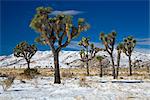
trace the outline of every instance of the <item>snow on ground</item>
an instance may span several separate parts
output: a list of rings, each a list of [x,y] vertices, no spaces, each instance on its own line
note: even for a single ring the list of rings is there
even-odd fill
[[[3,90],[1,86],[0,89],[0,100],[125,100],[129,99],[136,100],[150,100],[150,84],[149,82],[134,83],[125,83],[131,81],[133,82],[134,80],[124,80],[123,79],[122,83],[112,83],[108,77],[99,78],[98,76],[93,76],[89,77],[86,77],[86,83],[89,85],[82,87],[79,84],[79,78],[64,79],[62,80],[62,84],[53,84],[53,78],[51,77],[41,77],[37,79],[37,85],[35,85],[35,79],[26,81],[26,83],[20,83],[20,81],[19,80],[15,80],[13,85],[5,92]],[[134,82],[138,81],[140,82],[140,80],[135,80],[136,81]]]
[[[63,68],[69,68],[71,65],[72,67],[76,67],[80,66],[81,63],[79,59],[80,59],[79,51],[61,51],[59,54],[59,59],[60,67]],[[31,60],[31,64],[30,62],[31,67],[34,67],[41,66],[41,68],[45,67],[47,67],[45,66],[50,67],[54,65],[53,62],[53,56],[51,51],[37,51],[36,53]],[[8,56],[0,56],[0,67],[2,67],[13,68],[15,65],[15,68],[24,68],[22,67],[26,68],[27,66],[27,64],[25,60],[21,58],[17,58],[12,55],[14,54],[12,54]],[[135,51],[136,52],[133,52],[132,58],[133,62],[135,60],[142,60],[144,64],[144,62],[145,62],[149,63],[150,61],[150,53],[144,53],[143,51],[143,53]],[[121,57],[121,66],[128,66],[128,57],[124,54],[122,54]],[[110,59],[109,55],[107,54],[109,53],[101,51],[96,55],[105,55],[109,57],[106,58]],[[117,52],[115,49],[114,53],[114,57],[116,61],[117,56]],[[69,64],[70,66],[68,66],[68,62]]]

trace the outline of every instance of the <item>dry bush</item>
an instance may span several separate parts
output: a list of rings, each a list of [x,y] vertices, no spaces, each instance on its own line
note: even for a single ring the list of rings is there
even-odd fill
[[[79,85],[82,87],[90,87],[85,76],[81,76],[79,79]]]
[[[54,72],[53,69],[49,68],[45,69],[44,68],[40,68],[39,71],[41,75],[42,76],[46,76],[47,77],[52,76],[53,77],[54,76]]]
[[[61,68],[60,70],[62,73],[61,72],[62,78],[70,78],[75,77],[86,76],[86,68],[68,68],[70,69],[65,68]],[[21,76],[22,77],[26,79],[30,79],[30,76],[26,76],[21,74],[24,73],[25,68],[14,68],[16,69],[12,68],[0,68],[0,74],[1,72],[0,76],[2,77],[9,76],[10,73],[16,74],[18,78],[19,76],[21,80]],[[140,68],[140,69],[133,70],[133,79],[150,79],[150,74],[146,72],[148,71],[147,70],[144,66],[144,68]],[[41,76],[45,76],[47,77],[54,76],[54,70],[51,68],[38,68],[38,70]],[[119,77],[123,77],[124,79],[128,78],[132,78],[132,76],[128,76],[128,68],[122,68],[122,65],[119,70]],[[95,67],[91,67],[90,70],[90,76],[98,76],[99,74],[99,66]],[[106,76],[112,76],[112,69],[113,68],[109,67],[104,70],[105,71],[104,74]]]
[[[16,76],[17,79],[21,81],[26,80],[30,80],[34,78],[36,78],[34,77],[40,74],[37,69],[26,69],[22,72],[24,73],[18,73]]]
[[[72,78],[73,77],[73,73],[72,73],[69,71],[62,71],[61,74],[62,77],[65,78]]]
[[[29,75],[33,75],[34,76],[39,74],[41,73],[39,73],[37,68],[33,68],[29,69],[28,68],[24,70],[24,74]]]
[[[6,77],[8,78],[4,80],[0,83],[2,86],[4,91],[8,91],[6,90],[11,87],[15,79],[15,76],[11,75],[13,76]]]
[[[16,77],[16,79],[20,80],[21,81],[26,80],[30,80],[34,78],[32,76],[27,74],[21,73],[22,74],[18,74]]]
[[[79,96],[81,95],[73,97],[76,99],[74,100],[85,100],[85,97],[83,96]]]
[[[10,73],[16,74],[16,75],[20,73],[23,73],[24,69],[22,68],[23,69],[19,69],[15,68],[17,69],[9,68],[0,68],[0,73],[3,75],[9,76]]]

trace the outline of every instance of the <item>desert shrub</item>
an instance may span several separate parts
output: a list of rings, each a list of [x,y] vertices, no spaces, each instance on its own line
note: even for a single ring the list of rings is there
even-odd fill
[[[1,84],[3,88],[4,91],[8,91],[6,90],[11,87],[14,81],[15,77],[16,76],[11,77],[9,76],[8,78],[1,82]]]
[[[73,77],[73,73],[72,73],[69,71],[63,71],[61,74],[62,77],[68,78],[72,78]]]
[[[18,81],[19,79],[21,83],[26,83],[22,81],[26,80],[30,80],[34,78],[34,76],[29,74],[20,73],[17,77]]]
[[[87,87],[88,85],[86,81],[86,77],[84,76],[83,76],[79,78],[79,85],[82,87]]]
[[[3,73],[0,73],[0,77],[8,77],[8,75]]]
[[[40,74],[41,73],[39,73],[37,68],[33,68],[29,69],[28,68],[24,70],[24,74],[26,75],[33,76]]]

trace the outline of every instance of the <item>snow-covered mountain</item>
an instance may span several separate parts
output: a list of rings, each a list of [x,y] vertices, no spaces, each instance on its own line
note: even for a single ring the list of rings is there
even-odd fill
[[[80,66],[81,62],[79,59],[80,59],[79,51],[61,51],[59,54],[59,58],[60,66],[61,68],[78,67]],[[30,63],[31,68],[34,67],[38,67],[42,68],[54,66],[53,61],[53,56],[51,51],[37,51],[36,53],[31,60],[31,65]],[[16,68],[26,68],[27,66],[27,65],[26,61],[22,58],[17,58],[12,55],[14,54],[12,54],[8,56],[0,56],[0,67],[4,67],[11,68],[15,67]],[[150,63],[150,53],[143,53],[135,51],[136,52],[133,52],[132,58],[133,62],[135,60],[142,60],[142,63]],[[122,54],[121,61],[121,66],[127,66],[128,64],[128,57],[124,54]],[[107,52],[105,52],[101,51],[96,54],[98,55],[103,55],[107,56],[108,60],[109,58],[109,54],[108,56]],[[117,56],[117,52],[115,49],[114,53],[114,57],[116,61]]]

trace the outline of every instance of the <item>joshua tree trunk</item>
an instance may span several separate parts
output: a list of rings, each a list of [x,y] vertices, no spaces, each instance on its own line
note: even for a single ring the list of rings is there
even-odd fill
[[[88,59],[89,61],[88,56],[88,47],[86,47],[86,51],[87,53],[86,58],[86,62],[87,72],[87,76],[89,76],[89,70]]]
[[[150,70],[149,68],[150,66],[147,65],[147,70],[148,74]]]
[[[30,61],[28,60],[26,60],[27,62],[28,69],[30,69]]]
[[[89,77],[89,69],[88,60],[86,62],[87,70],[87,74]]]
[[[54,54],[53,52],[54,58],[55,74],[53,75],[55,76],[54,81],[54,83],[60,84],[61,83],[60,78],[59,64],[59,58],[58,60],[59,52],[55,52]]]
[[[110,56],[111,56],[112,66],[113,70],[112,71],[113,79],[116,79],[115,70],[114,61],[112,53]]]
[[[131,56],[129,54],[128,58],[129,56],[129,68],[130,74],[128,75],[132,76],[132,69],[131,60]]]
[[[118,53],[117,62],[117,68],[116,77],[117,79],[119,75],[119,71],[120,61],[120,53]]]
[[[101,61],[99,62],[100,66],[100,77],[102,77],[102,74],[103,70]]]

